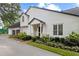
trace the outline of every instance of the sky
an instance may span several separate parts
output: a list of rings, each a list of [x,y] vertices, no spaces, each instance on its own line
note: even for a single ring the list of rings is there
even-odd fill
[[[71,8],[78,7],[79,5],[79,4],[75,3],[22,3],[20,4],[22,12],[28,11],[27,10],[30,6],[34,6],[42,8],[51,9],[52,10],[61,11],[66,10]]]

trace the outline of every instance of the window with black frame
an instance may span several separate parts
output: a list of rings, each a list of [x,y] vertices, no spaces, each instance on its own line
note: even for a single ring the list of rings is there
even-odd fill
[[[53,35],[63,35],[63,24],[56,24],[54,25],[53,26]]]
[[[57,35],[57,25],[53,25],[53,35]]]
[[[58,35],[63,35],[63,24],[58,24]]]

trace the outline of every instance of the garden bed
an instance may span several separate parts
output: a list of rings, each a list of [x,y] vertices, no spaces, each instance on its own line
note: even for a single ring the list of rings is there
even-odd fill
[[[46,45],[37,43],[31,41],[26,44],[28,44],[42,49],[49,51],[54,52],[63,56],[79,56],[79,53],[67,50],[66,50],[59,48],[51,47]]]

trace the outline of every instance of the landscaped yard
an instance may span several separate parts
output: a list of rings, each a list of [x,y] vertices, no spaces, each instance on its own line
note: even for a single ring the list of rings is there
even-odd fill
[[[9,36],[12,37],[17,38],[24,41],[31,40],[31,41],[27,43],[30,45],[32,45],[42,49],[46,50],[57,53],[64,56],[79,56],[79,34],[78,34],[74,32],[72,32],[72,33],[68,35],[68,36],[63,38],[57,37],[51,37],[45,36],[41,37],[37,36],[32,36],[28,35],[25,33],[18,33],[18,35],[13,36]]]
[[[26,44],[28,44],[39,48],[53,52],[57,53],[63,56],[79,56],[79,53],[67,50],[66,50],[59,48],[58,48],[47,46],[46,45],[37,43],[31,41]]]

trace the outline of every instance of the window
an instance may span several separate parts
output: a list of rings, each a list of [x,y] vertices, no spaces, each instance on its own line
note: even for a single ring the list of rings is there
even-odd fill
[[[57,35],[57,25],[53,25],[53,34],[56,35]]]
[[[22,16],[22,22],[24,22],[24,16]]]
[[[58,26],[58,35],[63,35],[63,26],[64,25],[60,24]]]
[[[63,24],[55,24],[57,25],[53,25],[53,35],[63,35]]]

